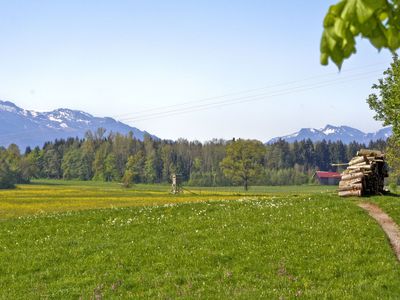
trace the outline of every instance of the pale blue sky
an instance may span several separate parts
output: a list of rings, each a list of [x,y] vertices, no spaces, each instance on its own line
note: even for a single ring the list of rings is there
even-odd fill
[[[391,56],[386,50],[379,53],[366,41],[358,41],[358,53],[345,62],[341,74],[333,64],[325,68],[319,64],[319,47],[323,17],[332,1],[231,1],[0,1],[0,99],[12,101],[21,107],[43,111],[64,107],[86,111],[94,115],[119,117],[129,124],[148,131],[163,138],[175,139],[179,137],[204,141],[215,137],[228,139],[233,137],[256,138],[265,141],[272,137],[290,133],[302,127],[321,127],[327,124],[353,126],[365,131],[380,129],[380,124],[374,121],[365,101],[371,86],[390,62]],[[152,111],[144,113],[140,111],[273,85],[275,97],[265,94],[263,100],[242,103],[161,118]],[[206,104],[238,97],[232,96],[197,103]],[[257,90],[239,97],[263,93],[270,90]],[[279,85],[295,81],[294,85]]]

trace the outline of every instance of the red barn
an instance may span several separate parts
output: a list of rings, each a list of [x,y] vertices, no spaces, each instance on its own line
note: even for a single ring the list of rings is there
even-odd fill
[[[314,176],[315,176],[316,180],[322,185],[338,185],[340,180],[341,180],[341,176],[340,173],[335,172],[317,171]]]

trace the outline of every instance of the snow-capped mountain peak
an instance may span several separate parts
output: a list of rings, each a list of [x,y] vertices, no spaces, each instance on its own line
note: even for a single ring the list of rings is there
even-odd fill
[[[324,126],[326,127],[320,130],[326,135],[335,134],[338,130],[339,128],[328,124],[329,125]]]
[[[146,132],[117,121],[115,119],[107,117],[103,118],[95,117],[88,113],[82,111],[65,108],[56,109],[49,112],[39,112],[22,109],[10,101],[0,101],[0,146],[7,146],[12,143],[18,144],[21,148],[28,146],[42,146],[44,142],[62,138],[73,137],[77,137],[82,138],[88,130],[94,131],[101,127],[106,129],[109,132],[117,132],[122,134],[126,134],[132,131],[135,137],[142,140]]]
[[[1,111],[6,112],[12,112],[10,113],[20,112],[18,111],[22,110],[13,103],[8,101],[4,101],[0,100],[0,113]]]
[[[376,132],[372,133],[365,133],[357,129],[347,126],[334,126],[328,124],[323,128],[319,129],[309,128],[303,128],[296,132],[289,135],[275,138],[271,139],[268,143],[273,143],[280,139],[290,142],[299,141],[307,139],[311,139],[313,142],[325,140],[328,141],[341,141],[347,144],[354,141],[367,144],[372,140],[384,139],[384,140],[391,136],[392,132],[391,127],[386,127]]]

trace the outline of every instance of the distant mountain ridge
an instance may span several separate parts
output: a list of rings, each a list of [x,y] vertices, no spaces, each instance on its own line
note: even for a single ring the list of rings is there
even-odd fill
[[[7,146],[12,143],[17,144],[23,151],[26,146],[36,147],[34,146],[42,146],[45,142],[63,138],[74,137],[84,138],[85,133],[89,130],[94,131],[101,127],[106,129],[108,134],[110,132],[125,134],[132,132],[135,138],[142,140],[147,132],[128,125],[108,117],[95,117],[88,113],[82,111],[63,108],[58,109],[48,112],[38,112],[21,108],[10,101],[0,101],[0,146]],[[149,135],[156,139],[158,138],[153,135]]]
[[[340,126],[326,125],[323,129],[307,128],[303,128],[299,131],[289,135],[274,138],[268,141],[268,143],[273,143],[281,139],[291,143],[295,141],[299,141],[307,139],[310,139],[314,142],[325,140],[334,142],[337,141],[341,141],[346,144],[348,144],[354,141],[361,143],[367,144],[371,141],[375,141],[381,139],[385,140],[392,135],[392,127],[386,127],[381,129],[376,132],[370,133],[365,133],[360,130],[347,126]]]

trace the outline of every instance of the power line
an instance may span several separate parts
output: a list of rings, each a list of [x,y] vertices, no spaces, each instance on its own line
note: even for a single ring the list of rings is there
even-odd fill
[[[227,99],[210,103],[198,104],[175,109],[140,115],[136,117],[120,119],[120,121],[134,121],[136,122],[160,118],[189,113],[238,104],[243,103],[267,100],[274,97],[320,88],[333,85],[346,83],[367,78],[370,77],[368,75],[381,71],[381,69],[350,75],[336,79],[312,83],[274,91],[270,91],[262,93]],[[4,134],[0,134],[0,137],[15,136],[20,136],[32,132],[38,132],[40,130],[34,129],[32,130],[27,130],[15,133]],[[190,103],[204,102],[206,98],[198,101],[192,101],[174,105],[164,106],[164,108],[169,108],[181,106]],[[231,94],[237,95],[246,93],[249,91],[254,91],[266,89],[266,87],[262,88],[254,89]],[[216,99],[227,97],[227,95],[207,98],[207,100]],[[275,87],[287,85],[290,83],[283,83],[270,87]],[[293,81],[293,83],[305,81],[310,79],[302,79],[304,80]],[[160,110],[161,108],[146,110],[149,111]],[[352,70],[359,69],[364,69],[368,67],[361,68],[355,68]],[[378,64],[368,66],[373,66]]]
[[[188,101],[171,105],[162,106],[154,108],[151,108],[135,112],[130,113],[126,113],[118,115],[114,115],[113,118],[118,118],[124,116],[135,115],[139,115],[144,113],[166,109],[176,107],[183,106],[194,103],[205,102],[212,100],[243,94],[244,94],[261,90],[269,89],[293,84],[301,82],[308,81],[313,79],[325,77],[339,74],[337,72],[325,74],[315,75],[308,77],[287,82],[282,82],[274,85],[270,85],[262,87],[240,91],[217,96],[215,96]],[[341,74],[345,73],[349,73],[360,70],[366,69],[377,66],[387,65],[383,63],[376,63],[360,67],[352,68],[341,72]],[[124,118],[120,120],[124,120]]]
[[[231,105],[235,104],[268,99],[270,97],[274,97],[282,95],[294,93],[299,91],[303,91],[332,85],[335,83],[345,83],[354,80],[360,80],[369,77],[365,75],[371,74],[376,72],[375,69],[374,71],[366,72],[361,74],[357,74],[343,78],[335,79],[337,80],[324,81],[311,84],[294,87],[288,89],[284,89],[270,92],[229,99],[211,103],[205,104],[194,105],[187,107],[171,110],[149,114],[144,114],[143,116],[121,119],[121,121],[140,121],[152,119],[191,112],[196,111],[209,109],[217,107],[222,107],[227,105]]]
[[[306,88],[300,89],[296,91],[292,91],[271,95],[267,97],[262,97],[238,102],[222,104],[207,107],[190,110],[184,111],[180,111],[173,113],[157,116],[150,117],[141,119],[136,119],[135,122],[137,122],[155,119],[163,118],[172,116],[179,115],[201,111],[228,106],[237,104],[241,103],[252,102],[260,101],[275,97],[284,95],[293,94],[297,92],[303,92],[308,90],[315,89],[327,86],[334,85],[332,84],[326,84],[324,85],[318,86],[311,88]],[[344,84],[350,82],[348,81],[342,81],[344,82],[339,82],[339,84]],[[369,77],[364,77],[353,80],[352,81],[360,80]]]

